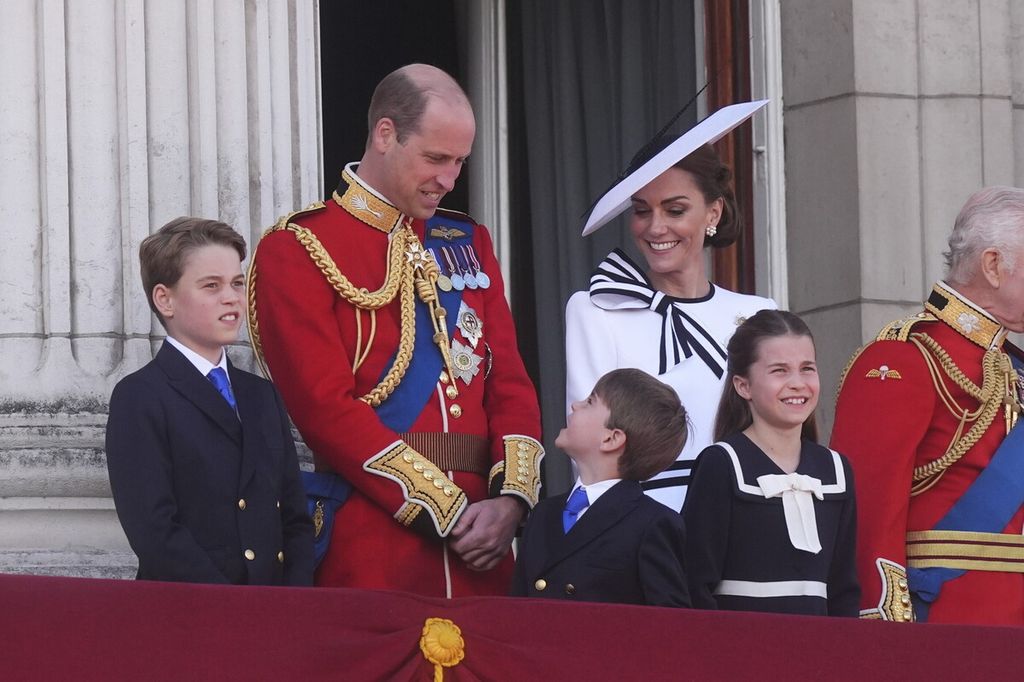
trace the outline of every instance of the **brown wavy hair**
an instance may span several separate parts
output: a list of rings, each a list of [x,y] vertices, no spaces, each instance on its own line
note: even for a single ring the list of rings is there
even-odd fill
[[[682,449],[688,436],[687,415],[674,389],[647,373],[635,368],[624,368],[611,371],[602,376],[592,391],[609,409],[609,416],[605,426],[610,429],[620,429],[626,434],[626,445],[618,464],[620,477],[627,480],[645,480],[662,471],[672,464]]]
[[[241,262],[246,256],[246,244],[243,236],[225,223],[215,220],[192,217],[179,217],[162,226],[159,230],[142,241],[139,252],[141,277],[149,306],[165,328],[165,322],[153,302],[153,290],[158,283],[170,288],[177,284],[183,274],[187,257],[195,249],[209,245],[220,245],[232,248],[238,253]]]
[[[728,369],[725,386],[715,420],[714,437],[717,442],[732,434],[743,431],[753,422],[750,403],[736,392],[733,381],[736,376],[748,377],[750,368],[757,360],[761,342],[767,339],[789,335],[810,338],[813,344],[813,336],[804,321],[792,312],[780,310],[761,310],[749,318],[738,327],[727,345]],[[816,442],[818,438],[816,417],[814,413],[802,425],[801,437]]]
[[[709,144],[705,144],[671,166],[687,172],[692,176],[706,203],[710,204],[720,198],[724,202],[716,234],[712,237],[705,237],[704,245],[716,248],[722,248],[733,244],[742,232],[744,223],[733,188],[733,172],[720,158],[714,148]],[[637,154],[628,166],[627,174],[632,172],[652,158],[679,137],[668,136]]]

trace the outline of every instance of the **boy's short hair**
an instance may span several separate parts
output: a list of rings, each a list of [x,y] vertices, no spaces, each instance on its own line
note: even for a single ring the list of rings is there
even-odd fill
[[[139,252],[141,276],[149,307],[156,314],[162,325],[166,327],[165,321],[155,306],[152,297],[155,286],[159,284],[169,287],[175,286],[183,274],[185,260],[194,249],[209,245],[220,245],[234,248],[242,261],[246,255],[246,245],[243,237],[227,224],[215,220],[192,217],[177,217],[142,241]]]
[[[626,445],[618,464],[620,477],[629,480],[645,480],[666,469],[675,460],[685,444],[688,435],[687,414],[673,388],[639,369],[615,369],[601,377],[592,391],[610,411],[606,428],[622,430],[626,436]]]

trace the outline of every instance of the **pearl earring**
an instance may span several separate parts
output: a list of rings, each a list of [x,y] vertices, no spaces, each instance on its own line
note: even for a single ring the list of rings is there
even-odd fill
[[[717,232],[717,225],[713,224],[709,224],[705,229],[705,233],[707,237],[714,237]]]

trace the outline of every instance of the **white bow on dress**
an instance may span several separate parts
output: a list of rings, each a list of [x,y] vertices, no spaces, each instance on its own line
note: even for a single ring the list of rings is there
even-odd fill
[[[788,533],[791,543],[796,549],[817,554],[822,550],[817,531],[813,497],[823,500],[822,484],[819,479],[802,474],[791,473],[789,474],[771,474],[759,476],[757,480],[762,492],[767,499],[781,496]]]

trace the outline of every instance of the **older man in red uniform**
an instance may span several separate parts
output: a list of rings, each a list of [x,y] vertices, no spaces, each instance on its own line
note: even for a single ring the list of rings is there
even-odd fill
[[[360,163],[348,165],[332,198],[283,219],[260,241],[251,272],[250,330],[294,421],[314,454],[318,470],[336,471],[354,490],[335,518],[328,551],[315,577],[319,585],[405,590],[435,597],[506,593],[511,574],[510,541],[525,512],[536,503],[540,485],[540,420],[536,394],[518,353],[513,323],[488,231],[465,215],[437,210],[442,197],[453,188],[475,136],[475,121],[466,95],[450,76],[429,65],[409,65],[387,76],[377,87],[370,105],[367,147]]]
[[[837,405],[831,446],[850,457],[858,487],[858,571],[862,589],[862,617],[902,621],[1024,625],[1024,431],[1016,424],[1021,405],[1018,350],[1005,340],[1008,331],[1024,332],[1024,189],[992,186],[972,194],[958,216],[949,243],[946,280],[935,285],[921,314],[891,323],[853,359],[844,376]]]

